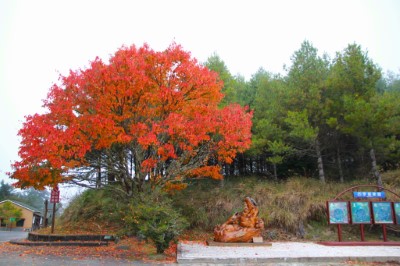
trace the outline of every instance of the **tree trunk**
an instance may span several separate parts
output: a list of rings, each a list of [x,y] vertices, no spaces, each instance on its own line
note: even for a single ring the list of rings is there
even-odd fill
[[[101,186],[101,178],[102,180],[101,171],[101,167],[100,164],[97,170],[97,175],[96,184],[96,188],[100,188]]]
[[[320,147],[320,143],[318,139],[317,139],[315,143],[315,147],[317,156],[317,162],[318,166],[319,178],[322,183],[325,183],[325,179],[323,165],[322,157]]]
[[[337,160],[339,172],[340,178],[340,182],[343,183],[344,183],[344,178],[342,166],[341,161],[340,150],[341,149],[337,148]]]
[[[274,181],[278,181],[277,171],[277,167],[275,163],[273,165],[274,179]]]
[[[264,156],[262,156],[264,155],[260,156],[260,170],[259,174],[262,175],[264,175],[266,171],[265,170],[265,164],[266,160]]]
[[[241,153],[239,157],[238,155],[239,159],[239,175],[245,175],[246,172],[245,171],[246,166],[245,157],[243,153]]]
[[[230,165],[229,170],[229,174],[230,176],[234,176],[235,174],[235,165],[237,164],[237,160],[235,158],[234,160]]]
[[[112,183],[116,182],[115,181],[115,176],[114,172],[109,171],[107,175],[107,180],[109,184]]]
[[[262,167],[261,162],[261,156],[257,156],[256,159],[256,167],[255,172],[256,170],[255,174],[257,175],[260,175],[262,171],[261,172]]]
[[[383,183],[382,182],[382,178],[378,169],[376,159],[375,152],[373,148],[371,148],[370,153],[371,160],[372,164],[372,171],[373,175],[377,180],[377,184],[382,187]]]

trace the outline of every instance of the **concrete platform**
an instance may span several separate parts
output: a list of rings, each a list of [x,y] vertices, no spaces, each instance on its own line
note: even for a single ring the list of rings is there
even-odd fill
[[[347,261],[400,263],[400,246],[327,246],[309,242],[272,242],[272,246],[257,246],[253,247],[245,246],[210,246],[196,242],[178,243],[178,249],[177,260],[178,264],[188,265],[192,264],[201,265],[297,265],[345,265]]]
[[[272,246],[272,243],[263,241],[263,242],[256,243],[250,242],[252,243],[229,243],[210,241],[208,241],[206,242],[208,246],[231,247],[242,247],[246,246],[247,247]]]

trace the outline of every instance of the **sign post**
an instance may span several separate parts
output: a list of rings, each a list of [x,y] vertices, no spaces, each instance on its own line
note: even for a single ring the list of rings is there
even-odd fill
[[[60,193],[59,189],[57,185],[55,185],[51,192],[50,203],[53,203],[52,223],[51,227],[51,231],[52,235],[54,233],[55,217],[56,203],[59,203],[60,199]]]
[[[331,224],[336,224],[338,229],[338,238],[339,242],[342,242],[342,233],[341,224],[349,224],[349,206],[348,202],[342,201],[328,201],[327,203],[328,215],[328,223]]]
[[[48,200],[46,199],[44,203],[45,206],[44,209],[45,207],[44,212],[44,219],[42,223],[42,227],[47,227],[48,223],[47,219],[48,207]]]
[[[365,243],[365,235],[364,228],[365,224],[371,224],[382,225],[383,235],[383,243],[379,243],[379,245],[393,245],[400,246],[400,243],[389,242],[387,238],[387,224],[395,224],[400,225],[400,195],[389,189],[373,185],[357,185],[349,188],[341,192],[333,199],[327,201],[328,224],[336,224],[338,228],[338,242],[331,243],[327,242],[328,245],[357,245],[355,244],[368,245],[375,244],[375,242]],[[342,243],[342,231],[341,224],[345,224],[360,225],[361,242],[348,242]],[[358,189],[367,187],[374,188],[378,191],[357,191]],[[343,195],[350,192],[353,194],[353,200],[346,199]],[[395,196],[397,200],[395,201],[387,198],[388,192],[390,196]]]

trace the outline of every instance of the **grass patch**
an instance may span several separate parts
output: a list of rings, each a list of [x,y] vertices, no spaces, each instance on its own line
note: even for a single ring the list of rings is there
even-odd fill
[[[233,213],[242,211],[244,207],[243,199],[247,196],[251,196],[257,202],[260,212],[260,217],[265,221],[266,229],[263,235],[265,239],[272,241],[286,240],[337,241],[337,235],[336,226],[328,225],[326,211],[326,201],[333,198],[339,193],[350,187],[362,184],[376,184],[370,179],[360,179],[345,183],[328,182],[322,185],[317,179],[298,177],[293,177],[281,183],[255,177],[236,178],[227,178],[223,181],[205,179],[201,180],[192,180],[188,185],[187,189],[171,195],[173,206],[189,223],[189,229],[181,234],[180,239],[205,241],[212,240],[214,227],[218,224],[224,223]],[[55,233],[92,233],[117,234],[127,228],[123,221],[129,212],[129,200],[124,199],[109,191],[87,191],[73,201],[56,224]],[[383,174],[385,186],[400,195],[400,170],[388,172]],[[348,240],[358,240],[360,234],[358,225],[343,226],[343,239]],[[381,226],[374,226],[370,228],[366,226],[365,235],[367,240],[382,239],[382,231]],[[387,238],[400,240],[398,236],[389,229]],[[344,199],[352,200],[352,194],[348,192]],[[393,196],[390,200],[396,200]]]
[[[316,179],[300,177],[293,177],[284,182],[275,182],[254,177],[244,178],[226,178],[224,182],[211,180],[195,180],[191,182],[186,190],[176,194],[174,198],[175,205],[181,209],[190,223],[190,228],[210,233],[216,225],[222,223],[235,212],[242,211],[244,206],[243,201],[246,196],[253,197],[258,204],[260,212],[260,217],[264,219],[266,226],[264,238],[270,240],[280,240],[303,239],[317,241],[329,240],[336,241],[337,237],[336,227],[328,225],[326,210],[326,201],[333,198],[338,194],[350,187],[362,184],[375,185],[374,180],[368,179],[360,179],[344,183],[329,182],[322,184]],[[399,194],[400,171],[392,171],[384,174],[385,187],[390,189]],[[348,235],[349,239],[359,238],[359,227],[352,225],[343,229],[343,236]],[[368,236],[372,238],[374,234],[378,239],[381,232],[371,229]],[[347,193],[343,199],[352,200],[352,193]],[[396,235],[392,234],[395,239],[399,239]],[[396,200],[392,196],[391,200]]]

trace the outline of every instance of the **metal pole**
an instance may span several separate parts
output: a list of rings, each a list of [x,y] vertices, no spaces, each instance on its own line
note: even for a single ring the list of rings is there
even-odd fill
[[[54,231],[55,219],[56,203],[54,201],[53,206],[53,210],[52,219],[51,232],[53,235]]]
[[[44,217],[44,221],[42,222],[42,226],[45,227],[47,227],[48,223],[47,219],[48,207],[48,200],[46,199],[44,203],[45,207],[44,215],[43,219]]]
[[[339,242],[342,242],[342,238],[341,225],[339,224],[337,225],[338,229],[338,238]]]
[[[360,224],[361,239],[361,241],[365,241],[364,228],[364,224]]]
[[[383,238],[384,242],[387,242],[387,236],[386,225],[384,224],[382,225],[383,233]]]

